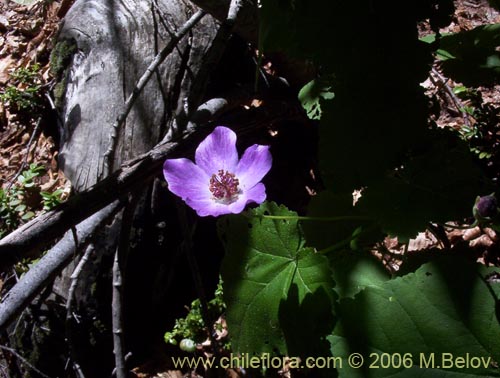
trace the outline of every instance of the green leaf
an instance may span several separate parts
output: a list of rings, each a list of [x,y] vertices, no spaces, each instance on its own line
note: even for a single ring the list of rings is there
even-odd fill
[[[351,369],[346,363],[339,371],[340,377],[462,377],[483,376],[500,377],[500,372],[494,367],[500,359],[500,326],[496,309],[497,301],[500,291],[499,283],[487,282],[482,278],[493,270],[454,256],[440,259],[422,266],[414,273],[382,283],[375,283],[362,291],[353,298],[345,298],[340,301],[338,308],[339,321],[330,339],[333,355],[347,358],[350,353],[361,353],[366,360],[362,369]],[[408,353],[412,356],[411,366],[396,368],[388,367],[376,369],[368,367],[383,353],[404,355]],[[477,368],[452,366],[449,360],[450,355],[454,358],[467,356],[481,358],[491,363]],[[426,363],[434,357],[434,365],[422,366],[422,357]]]
[[[28,220],[34,217],[35,215],[35,213],[31,211],[29,211],[25,213],[21,218],[23,220]]]
[[[22,212],[26,209],[26,205],[24,204],[18,204],[20,205],[16,206],[15,211],[18,212]]]
[[[332,289],[333,281],[326,257],[318,254],[311,248],[304,248],[304,240],[296,219],[268,219],[265,215],[296,217],[297,214],[273,203],[264,203],[258,208],[239,215],[233,215],[222,218],[219,222],[220,235],[225,245],[226,254],[222,266],[222,277],[224,284],[224,299],[227,305],[227,320],[233,351],[243,353],[272,353],[277,352],[284,355],[311,355],[328,349],[325,342],[325,336],[331,331],[333,324],[332,304],[334,293]]]
[[[17,198],[13,198],[15,199],[11,199],[9,203],[9,206],[14,207],[19,206],[17,205],[21,204],[21,200]]]
[[[299,100],[305,110],[308,117],[313,120],[317,120],[321,119],[322,112],[321,107],[321,100],[330,100],[334,98],[334,94],[331,90],[331,81],[326,78],[321,78],[319,79],[313,80],[306,84],[300,91],[298,95]]]
[[[459,95],[467,92],[468,90],[466,86],[460,85],[462,86],[457,86],[453,88],[453,93]]]
[[[353,297],[363,289],[367,287],[380,285],[390,279],[389,273],[377,259],[370,254],[344,250],[334,253],[329,257],[330,263],[333,273],[333,277],[336,283],[335,290],[338,294],[340,298]]]

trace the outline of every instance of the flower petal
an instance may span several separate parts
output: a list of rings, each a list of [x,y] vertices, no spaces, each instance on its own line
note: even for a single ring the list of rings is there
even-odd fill
[[[233,173],[238,163],[238,155],[236,147],[236,135],[230,128],[219,126],[214,129],[214,131],[203,140],[197,148],[195,154],[195,160],[197,165],[209,175],[215,174],[222,169]]]
[[[238,164],[235,174],[239,180],[242,187],[243,191],[247,190],[251,188],[261,181],[264,176],[268,173],[272,165],[272,157],[268,146],[260,145],[255,144],[247,148]]]
[[[230,214],[238,214],[242,212],[248,203],[254,203],[261,204],[266,198],[265,184],[259,183],[247,191],[241,194],[235,202],[227,204],[211,199],[202,198],[198,199],[189,198],[185,201],[189,206],[195,210],[199,216],[212,216],[216,217],[221,215]]]
[[[191,199],[196,200],[211,199],[211,193],[209,189],[209,176],[199,167],[194,164],[191,160],[183,158],[178,159],[167,159],[163,166],[163,172],[170,191],[184,200]]]
[[[252,203],[260,204],[265,201],[266,197],[266,192],[265,185],[262,183],[258,183],[243,194],[245,198],[245,204]]]
[[[225,204],[212,199],[207,200],[205,199],[189,199],[185,202],[196,211],[199,216],[212,216],[216,217],[220,215],[228,214],[232,213],[236,214],[242,212],[246,205],[245,197],[240,197],[234,202],[230,204]]]

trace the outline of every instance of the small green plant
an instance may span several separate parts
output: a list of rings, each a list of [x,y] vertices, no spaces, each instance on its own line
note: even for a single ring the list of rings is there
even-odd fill
[[[454,89],[454,93],[463,100],[466,100],[471,104],[462,108],[462,111],[466,113],[471,121],[470,125],[465,125],[461,127],[460,132],[461,136],[469,145],[470,150],[482,160],[486,162],[486,169],[492,173],[498,174],[499,170],[498,160],[500,156],[500,137],[497,131],[497,126],[500,121],[500,109],[490,104],[484,102],[480,91],[462,86],[459,86]]]
[[[39,81],[40,72],[40,64],[36,63],[26,68],[22,67],[15,70],[10,75],[12,79],[19,83],[28,84],[32,84]]]
[[[8,188],[0,188],[0,238],[15,229],[25,221],[27,221],[34,217],[39,203],[28,204],[27,200],[30,195],[39,191],[35,178],[41,176],[45,171],[44,167],[35,163],[33,163],[17,177],[16,183]],[[57,190],[53,193],[41,192],[43,207],[44,210],[49,210],[61,202],[62,190]]]
[[[39,64],[35,64],[26,68],[18,68],[10,74],[11,83],[0,95],[0,100],[16,110],[34,110],[41,106],[42,100],[42,96],[41,91],[42,87]]]
[[[53,209],[62,202],[63,189],[58,189],[52,193],[43,191],[39,193],[42,197],[43,205],[43,210],[48,211],[52,210]]]
[[[41,257],[34,259],[28,258],[24,258],[14,266],[14,268],[18,276],[21,277],[26,273],[35,265],[39,262],[40,258],[46,253],[44,252]]]
[[[172,331],[165,333],[164,338],[166,343],[179,346],[182,340],[182,349],[186,351],[185,344],[187,343],[191,344],[191,342],[200,343],[207,339],[208,331],[202,316],[202,311],[201,304],[199,299],[195,299],[191,304],[189,312],[185,318],[176,320]],[[220,280],[212,300],[207,303],[210,318],[214,320],[218,319],[222,314],[226,307],[223,298],[222,280]],[[220,331],[218,324],[215,324],[216,329]]]
[[[17,177],[17,180],[23,188],[30,188],[34,186],[35,185],[34,178],[39,176],[45,172],[45,168],[35,163],[31,163],[28,169],[24,171]]]

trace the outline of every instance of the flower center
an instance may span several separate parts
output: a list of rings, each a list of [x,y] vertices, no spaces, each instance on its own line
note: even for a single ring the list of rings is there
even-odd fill
[[[216,200],[221,200],[225,202],[234,200],[237,196],[239,192],[239,181],[234,174],[227,171],[221,170],[217,171],[219,173],[211,175],[209,189],[213,195]]]

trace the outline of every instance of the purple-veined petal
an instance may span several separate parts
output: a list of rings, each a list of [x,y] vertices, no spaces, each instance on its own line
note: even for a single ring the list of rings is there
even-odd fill
[[[234,202],[229,204],[222,203],[217,201],[213,199],[205,200],[207,199],[188,199],[186,202],[189,206],[195,210],[199,216],[212,216],[216,217],[221,215],[234,213],[235,214],[242,212],[246,205],[246,199],[241,197]]]
[[[265,201],[266,197],[266,191],[265,186],[263,183],[259,183],[247,190],[244,194],[246,204],[251,203],[261,204],[261,203]]]
[[[189,198],[185,201],[189,206],[195,210],[199,216],[212,216],[216,217],[221,215],[230,214],[238,214],[242,212],[248,203],[254,203],[261,204],[266,198],[265,186],[261,183],[259,183],[246,192],[241,193],[235,201],[229,204],[217,201],[213,199],[201,198],[199,199]]]
[[[211,200],[211,193],[209,190],[209,176],[189,159],[181,158],[179,159],[170,159],[166,160],[163,166],[163,172],[170,191],[184,200],[190,199],[197,200]]]
[[[203,140],[197,148],[195,154],[195,158],[196,164],[210,176],[217,173],[217,172],[222,169],[233,173],[238,163],[238,155],[236,147],[236,135],[231,129],[221,126],[217,126],[214,131]]]
[[[243,190],[247,190],[251,188],[261,181],[264,176],[268,173],[272,165],[272,157],[268,146],[260,145],[255,144],[247,148],[238,164],[235,174],[239,180]]]

